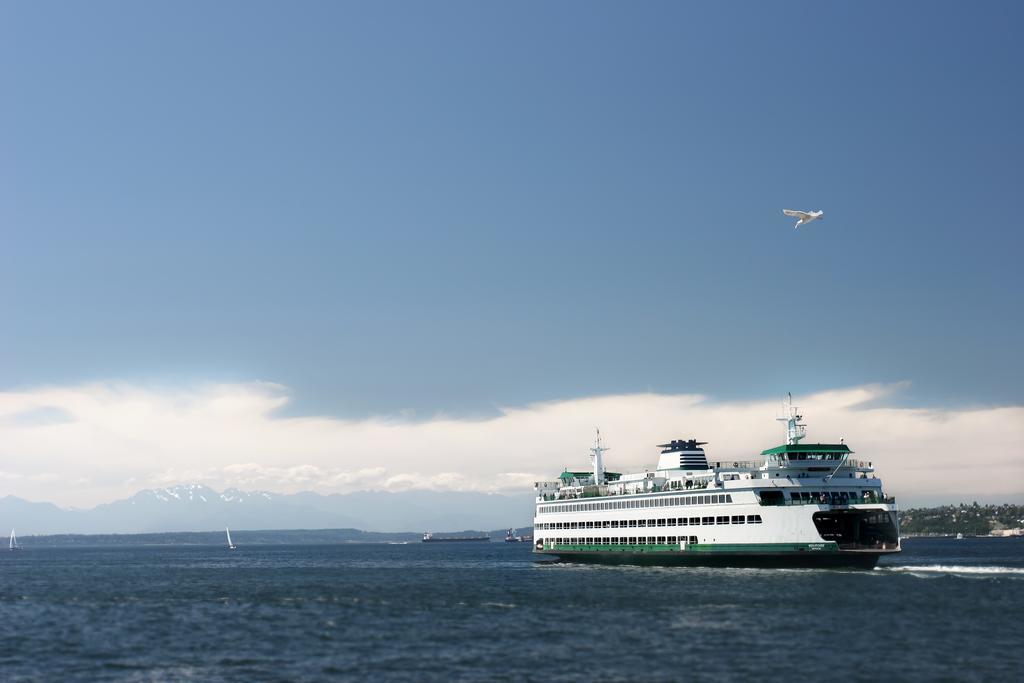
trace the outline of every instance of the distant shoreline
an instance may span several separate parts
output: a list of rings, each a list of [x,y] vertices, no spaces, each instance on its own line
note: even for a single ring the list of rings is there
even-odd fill
[[[18,536],[24,547],[48,547],[141,546],[213,546],[226,544],[224,530],[214,531],[196,531],[108,534],[54,534]],[[233,541],[238,545],[280,545],[421,543],[423,532],[370,532],[354,529],[232,530]],[[482,530],[463,530],[437,533],[438,536],[473,536],[488,535],[492,542],[503,542],[508,529],[486,531]],[[532,529],[528,527],[514,530],[516,534],[529,533]]]
[[[949,538],[953,539],[957,538],[957,534],[947,533],[909,533],[907,534],[901,534],[901,539],[930,538]],[[1024,535],[1016,534],[993,534],[964,534],[963,539],[986,538],[1022,538]]]

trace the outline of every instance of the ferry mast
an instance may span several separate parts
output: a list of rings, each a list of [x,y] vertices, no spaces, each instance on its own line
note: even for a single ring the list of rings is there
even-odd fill
[[[783,404],[783,408],[784,416],[776,418],[776,421],[785,422],[787,426],[786,432],[787,436],[786,444],[790,445],[797,444],[806,436],[806,425],[800,422],[803,418],[798,408],[792,405],[792,394],[787,392],[787,398]]]
[[[599,428],[597,428],[595,446],[590,449],[591,453],[591,458],[593,462],[594,474],[594,483],[599,486],[605,484],[605,472],[603,460],[603,453],[611,449],[603,447]]]

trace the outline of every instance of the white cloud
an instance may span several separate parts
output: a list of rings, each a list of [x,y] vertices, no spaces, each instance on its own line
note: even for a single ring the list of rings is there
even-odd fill
[[[547,402],[503,409],[498,416],[482,421],[445,417],[418,422],[406,416],[352,420],[324,417],[277,417],[276,412],[290,400],[285,388],[268,382],[167,388],[112,383],[0,392],[0,493],[81,507],[128,495],[140,488],[195,480],[217,488],[336,492],[356,490],[465,489],[480,491],[529,491],[533,480],[553,477],[564,467],[584,469],[594,427],[599,424],[612,450],[605,456],[610,469],[627,471],[653,466],[658,456],[655,444],[686,436],[708,441],[711,460],[747,459],[781,440],[782,429],[773,419],[779,407],[776,400],[718,402],[698,395],[627,394]],[[1020,500],[1024,492],[1024,406],[985,407],[950,410],[887,407],[882,403],[899,385],[872,385],[823,392],[802,398],[812,441],[845,438],[861,458],[875,462],[890,491],[905,501]],[[23,419],[21,415],[59,415],[61,419]]]

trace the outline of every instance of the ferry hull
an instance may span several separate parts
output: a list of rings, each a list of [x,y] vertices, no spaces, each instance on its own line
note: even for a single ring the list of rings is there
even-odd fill
[[[803,552],[771,553],[639,552],[537,551],[536,556],[558,562],[572,562],[619,565],[773,568],[840,568],[869,570],[875,567],[880,557],[899,551]]]

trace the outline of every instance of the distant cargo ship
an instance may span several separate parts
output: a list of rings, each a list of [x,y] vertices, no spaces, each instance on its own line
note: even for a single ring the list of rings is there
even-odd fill
[[[509,528],[504,542],[532,542],[533,538],[532,535],[517,535],[514,533],[514,529]]]
[[[622,475],[604,471],[600,438],[593,449],[593,472],[564,472],[558,481],[536,483],[535,552],[573,561],[650,564],[825,567],[873,567],[880,557],[901,551],[895,499],[885,496],[871,463],[852,459],[846,444],[800,444],[806,433],[798,410],[789,403],[781,420],[787,424],[787,443],[763,451],[761,462],[710,463],[699,440],[677,440],[663,445],[657,470]]]
[[[428,532],[423,534],[422,542],[428,543],[431,542],[489,542],[490,540],[489,536],[450,536],[438,537]]]

